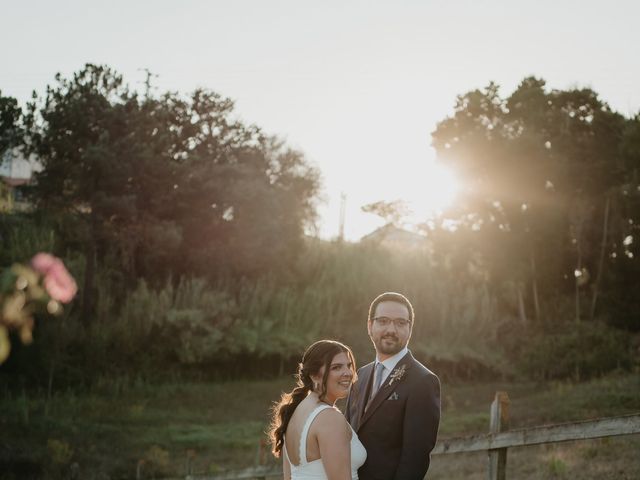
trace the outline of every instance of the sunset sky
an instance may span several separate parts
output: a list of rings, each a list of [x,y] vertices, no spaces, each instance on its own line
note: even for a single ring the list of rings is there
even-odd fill
[[[433,1],[323,1],[279,0],[100,2],[91,0],[57,2],[26,0],[2,3],[0,90],[24,103],[34,89],[42,93],[57,71],[68,76],[88,62],[107,64],[123,74],[132,87],[142,88],[145,67],[159,76],[153,80],[159,91],[172,90],[186,93],[197,87],[207,87],[235,100],[239,117],[285,139],[303,152],[322,171],[324,189],[319,233],[329,239],[338,233],[341,191],[347,195],[346,237],[355,240],[381,224],[379,218],[359,211],[362,205],[379,200],[406,199],[420,215],[425,216],[452,194],[447,172],[434,170],[435,156],[429,142],[436,123],[451,114],[457,95],[496,81],[508,95],[526,75],[542,76],[550,88],[591,87],[617,111],[630,116],[640,111],[640,64],[638,60],[640,3],[635,1]]]

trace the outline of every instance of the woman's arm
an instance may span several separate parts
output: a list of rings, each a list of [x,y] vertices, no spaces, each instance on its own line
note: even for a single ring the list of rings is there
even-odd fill
[[[351,480],[351,451],[350,447],[351,437],[351,430],[344,416],[338,411],[334,409],[326,409],[319,414],[316,422],[316,435],[318,442],[321,458],[328,480]]]

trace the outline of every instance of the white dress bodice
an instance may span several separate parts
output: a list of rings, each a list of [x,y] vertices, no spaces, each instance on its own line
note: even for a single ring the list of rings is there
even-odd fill
[[[306,456],[307,437],[311,424],[319,413],[326,408],[334,408],[328,405],[319,405],[308,416],[303,427],[300,440],[299,449],[300,464],[296,465],[292,464],[288,456],[285,444],[284,452],[291,469],[291,480],[327,480],[327,476],[324,468],[323,461],[321,458],[308,462]],[[352,480],[358,480],[357,470],[364,464],[367,454],[355,431],[352,430],[352,435],[350,444],[351,452],[351,476]]]

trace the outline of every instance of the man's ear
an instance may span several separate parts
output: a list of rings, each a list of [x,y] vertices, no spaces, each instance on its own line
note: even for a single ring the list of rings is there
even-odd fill
[[[367,328],[369,336],[371,336],[371,332],[372,322],[369,320],[367,320]]]

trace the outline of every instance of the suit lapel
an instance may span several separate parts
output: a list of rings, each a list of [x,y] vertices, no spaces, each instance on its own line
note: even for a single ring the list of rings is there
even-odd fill
[[[370,418],[376,410],[389,396],[396,388],[400,382],[399,378],[394,380],[394,375],[402,370],[406,371],[403,375],[406,375],[406,372],[411,366],[413,362],[413,357],[409,351],[398,363],[394,369],[390,372],[382,386],[381,386],[369,405],[360,417],[359,419],[358,428],[361,428],[364,423]],[[362,403],[366,405],[366,398]],[[368,388],[366,392],[370,391]]]
[[[355,413],[355,425],[353,425],[354,430],[357,431],[361,422],[361,421],[367,401],[372,381],[372,374],[375,362],[363,367],[360,373],[358,381],[357,396],[355,404],[357,410]]]

